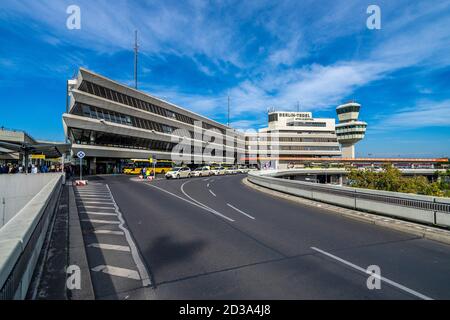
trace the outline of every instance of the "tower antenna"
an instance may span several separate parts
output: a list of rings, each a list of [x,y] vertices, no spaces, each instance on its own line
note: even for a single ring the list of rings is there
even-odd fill
[[[228,93],[227,104],[227,125],[229,128],[230,124],[230,96]]]
[[[135,89],[138,89],[138,52],[139,48],[138,43],[138,32],[139,31],[135,30],[135,37],[134,56],[134,75],[135,85]]]

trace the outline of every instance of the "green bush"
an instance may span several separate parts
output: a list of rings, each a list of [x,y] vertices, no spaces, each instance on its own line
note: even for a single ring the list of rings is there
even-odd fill
[[[384,165],[382,171],[376,172],[368,170],[360,170],[352,169],[349,173],[348,178],[352,187],[363,188],[396,192],[418,194],[443,197],[442,196],[450,196],[450,181],[446,177],[450,177],[450,169],[445,173],[438,173],[439,178],[437,182],[429,182],[427,178],[423,176],[403,177],[401,171],[391,165]]]

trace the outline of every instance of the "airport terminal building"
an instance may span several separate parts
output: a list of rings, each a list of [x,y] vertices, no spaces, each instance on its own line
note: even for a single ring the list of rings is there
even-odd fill
[[[271,168],[286,168],[290,165],[296,165],[305,158],[338,157],[342,155],[335,129],[335,119],[329,118],[313,118],[312,112],[302,112],[272,111],[268,113],[268,127],[261,129],[256,133],[246,135],[246,140],[247,160],[251,161],[255,159]]]
[[[147,159],[151,157],[160,160],[171,160],[172,151],[179,142],[183,141],[191,144],[191,156],[182,163],[202,162],[207,163],[213,162],[234,164],[244,153],[244,134],[212,120],[163,100],[121,84],[80,67],[77,78],[68,82],[69,100],[66,113],[63,114],[63,123],[66,136],[72,145],[72,154],[76,155],[78,151],[84,151],[87,157],[83,160],[89,174],[120,172],[127,159]],[[208,131],[222,134],[222,141],[213,138],[205,140],[201,133],[205,135]],[[209,150],[216,147],[224,152],[206,152],[205,148]]]
[[[329,158],[354,157],[354,144],[364,137],[366,123],[357,121],[360,105],[354,103],[338,106],[337,111],[340,122],[337,126],[334,118],[314,118],[311,112],[272,111],[268,113],[268,127],[253,133],[241,132],[166,101],[112,80],[81,67],[76,78],[68,81],[68,101],[66,113],[63,114],[63,123],[66,136],[71,144],[73,157],[81,150],[86,154],[83,164],[87,173],[92,174],[121,172],[130,159],[142,159],[175,160],[173,151],[179,149],[180,142],[189,144],[182,152],[190,154],[177,163],[189,164],[194,163],[198,165],[214,163],[231,164],[244,163],[261,167],[284,168],[301,164],[306,159]]]

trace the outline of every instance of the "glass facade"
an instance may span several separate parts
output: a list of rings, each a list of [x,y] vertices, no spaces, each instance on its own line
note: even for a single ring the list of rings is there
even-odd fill
[[[135,117],[96,107],[82,104],[77,104],[74,108],[73,113],[77,115],[83,116],[95,119],[102,119],[106,121],[124,125],[126,125],[144,129],[157,131],[163,133],[170,134],[177,128],[145,119]],[[193,136],[192,132],[189,133]]]
[[[165,117],[189,124],[194,126],[194,121],[197,121],[194,118],[181,114],[142,100],[124,94],[99,85],[85,80],[80,84],[79,90],[116,102],[159,115]],[[214,128],[218,130],[223,134],[225,134],[225,130],[202,121],[203,123],[205,129],[207,129]]]
[[[359,112],[360,110],[360,106],[355,105],[351,105],[351,106],[344,107],[336,110],[338,115],[340,114],[352,112]]]
[[[324,122],[320,122],[296,121],[290,121],[292,122],[287,122],[287,124],[286,125],[290,127],[326,127],[327,124]]]

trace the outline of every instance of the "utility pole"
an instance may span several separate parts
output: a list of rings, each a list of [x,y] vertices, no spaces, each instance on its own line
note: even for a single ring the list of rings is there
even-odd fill
[[[135,88],[137,91],[138,87],[138,52],[139,48],[138,43],[138,32],[139,31],[135,30],[135,40],[134,53],[135,57],[134,62],[134,72]]]

